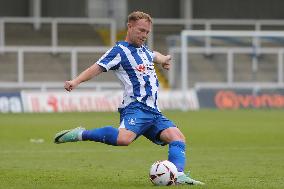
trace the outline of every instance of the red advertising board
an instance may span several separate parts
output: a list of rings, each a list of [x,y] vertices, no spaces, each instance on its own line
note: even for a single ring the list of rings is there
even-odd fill
[[[76,111],[83,112],[96,111],[100,112],[109,111],[117,111],[118,108],[122,101],[123,93],[122,91],[103,91],[99,92],[95,91],[95,92],[34,92],[22,92],[22,96],[25,112],[72,112]],[[161,91],[159,94],[159,99],[158,103],[161,110],[166,110],[181,109],[184,104],[190,109],[195,110],[199,108],[197,97],[195,91],[188,91],[185,97],[180,91]]]

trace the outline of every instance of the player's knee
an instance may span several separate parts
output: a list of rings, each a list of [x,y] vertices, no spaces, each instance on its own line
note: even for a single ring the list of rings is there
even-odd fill
[[[179,141],[186,142],[186,140],[185,136],[181,133],[177,133],[173,136],[175,137],[172,137],[172,141]]]
[[[174,134],[176,138],[180,141],[185,142],[186,140],[186,139],[182,132],[177,128],[174,129]]]
[[[182,132],[179,130],[177,134],[181,140],[181,141],[185,142],[186,140],[186,139]]]
[[[118,138],[117,143],[117,145],[122,146],[127,146],[131,144],[132,142],[132,140],[128,138]]]
[[[180,138],[181,138],[181,141],[186,142],[186,140],[185,136],[181,133],[182,134]]]
[[[134,139],[135,141],[136,135],[134,132],[127,130],[123,128],[121,129],[119,129],[119,133],[117,141],[117,145],[122,146],[127,146],[131,144]]]
[[[161,140],[168,143],[174,141],[179,141],[186,142],[185,136],[183,134],[179,129],[175,127],[170,127],[172,128],[169,128],[163,131],[160,136]]]

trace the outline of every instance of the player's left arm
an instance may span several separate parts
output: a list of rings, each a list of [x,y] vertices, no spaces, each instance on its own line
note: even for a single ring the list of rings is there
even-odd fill
[[[170,68],[171,60],[171,56],[169,55],[164,55],[156,51],[154,51],[154,62],[160,64],[161,64],[164,69],[169,70]]]

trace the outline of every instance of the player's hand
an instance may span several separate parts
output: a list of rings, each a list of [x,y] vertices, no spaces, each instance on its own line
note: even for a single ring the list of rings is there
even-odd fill
[[[171,57],[170,55],[166,55],[164,61],[163,60],[162,66],[164,69],[169,70],[170,69]]]
[[[65,81],[65,83],[64,88],[68,91],[70,92],[71,91],[77,86],[75,82],[71,80],[67,81]]]

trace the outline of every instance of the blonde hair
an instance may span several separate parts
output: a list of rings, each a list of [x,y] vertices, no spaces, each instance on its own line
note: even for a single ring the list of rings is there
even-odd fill
[[[152,19],[150,15],[146,13],[139,11],[135,11],[131,13],[128,15],[128,23],[132,21],[136,21],[141,19],[145,19],[149,22],[152,23]]]

